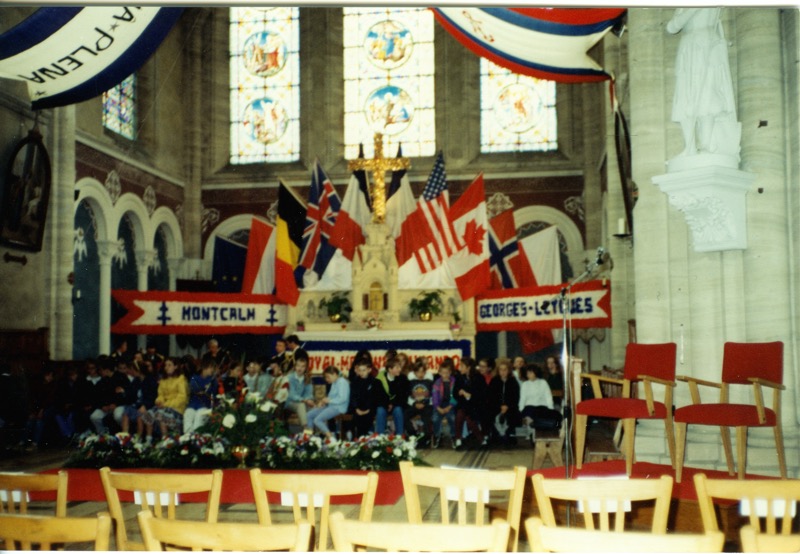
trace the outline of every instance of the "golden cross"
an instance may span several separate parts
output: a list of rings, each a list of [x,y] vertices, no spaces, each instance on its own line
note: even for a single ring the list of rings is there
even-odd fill
[[[381,223],[385,222],[386,200],[385,171],[393,171],[410,168],[410,160],[404,157],[388,158],[383,157],[383,135],[375,132],[374,141],[374,159],[365,159],[361,158],[349,161],[348,166],[349,171],[361,170],[372,171],[373,181],[370,193],[373,207],[372,223]]]

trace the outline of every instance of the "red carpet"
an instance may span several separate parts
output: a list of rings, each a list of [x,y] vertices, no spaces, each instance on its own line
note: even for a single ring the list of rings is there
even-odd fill
[[[68,501],[106,501],[98,470],[92,469],[68,469]],[[225,469],[223,473],[221,504],[254,503],[248,470],[234,469]],[[394,505],[403,494],[402,481],[399,471],[378,472],[379,480],[375,505]],[[167,472],[176,474],[207,473],[209,470],[192,470],[123,469],[119,471],[144,473]],[[334,504],[358,504],[361,500],[359,495],[333,497]],[[205,493],[180,495],[181,502],[206,502],[207,498]],[[32,496],[32,500],[55,500],[55,493],[40,493]],[[123,490],[120,495],[122,501],[133,502],[133,494]],[[343,474],[363,474],[363,471],[353,470],[332,471],[326,473]],[[268,498],[270,503],[280,504],[279,494],[269,493]],[[291,473],[315,473],[319,471],[296,471]],[[59,469],[53,469],[42,473],[57,473]],[[270,473],[270,469],[263,472]]]
[[[693,479],[695,473],[705,473],[709,478],[720,479],[735,479],[737,476],[731,476],[725,471],[693,468],[684,466],[682,473],[682,482],[673,484],[672,498],[683,500],[697,500]],[[616,476],[624,477],[626,473],[624,460],[612,460],[600,462],[587,463],[579,470],[573,466],[570,467],[570,478],[577,478],[581,476],[601,476],[605,477]],[[658,478],[663,475],[668,475],[675,478],[675,470],[670,466],[644,462],[633,463],[631,478]],[[561,466],[534,471],[530,470],[527,474],[542,473],[545,477],[558,478],[563,478],[567,477],[565,468]],[[776,479],[779,477],[771,477],[752,474],[746,474],[746,479]]]

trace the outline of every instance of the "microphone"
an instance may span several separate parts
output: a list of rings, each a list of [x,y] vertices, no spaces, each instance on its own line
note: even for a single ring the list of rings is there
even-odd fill
[[[602,246],[598,248],[597,252],[596,265],[603,265],[604,262],[603,257],[605,253],[605,250]]]

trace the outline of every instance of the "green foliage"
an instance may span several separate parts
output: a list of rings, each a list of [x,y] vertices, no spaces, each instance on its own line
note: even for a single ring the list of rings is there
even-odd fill
[[[348,293],[344,292],[335,292],[329,297],[325,297],[320,300],[318,306],[319,310],[326,310],[327,316],[333,316],[338,315],[341,317],[340,321],[345,322],[349,322],[352,308],[349,298]]]
[[[410,301],[409,306],[409,311],[412,316],[417,316],[423,313],[430,313],[434,315],[440,315],[444,310],[444,304],[441,290],[434,291],[424,291]]]

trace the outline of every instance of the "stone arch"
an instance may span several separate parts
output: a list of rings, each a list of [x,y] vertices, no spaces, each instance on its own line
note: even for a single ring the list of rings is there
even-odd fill
[[[129,219],[132,225],[136,247],[136,249],[151,249],[154,242],[155,229],[150,223],[150,218],[143,202],[138,196],[132,193],[126,193],[121,195],[114,207],[114,229],[116,230],[121,222],[125,215],[130,215]],[[112,239],[116,240],[117,236]]]
[[[177,218],[173,211],[165,206],[159,206],[153,213],[150,221],[153,231],[152,241],[155,241],[155,234],[162,225],[167,243],[167,254],[169,258],[179,258],[183,257],[183,242],[181,229]],[[148,249],[154,247],[154,242],[147,245]]]
[[[543,221],[556,226],[566,241],[570,263],[573,268],[578,268],[582,267],[585,252],[582,235],[578,227],[568,215],[554,208],[546,206],[527,206],[514,211],[515,228],[518,229],[524,225],[538,221]]]
[[[94,214],[96,224],[97,240],[99,241],[112,240],[116,239],[116,235],[117,225],[114,220],[114,206],[108,193],[102,183],[90,177],[80,179],[77,183],[75,187],[79,194],[77,201],[75,203],[73,215],[73,221],[82,202],[86,202],[92,210]]]
[[[231,217],[222,222],[212,231],[207,240],[205,245],[203,259],[212,261],[214,249],[214,239],[218,236],[227,237],[234,232],[246,229],[250,230],[253,214],[240,214]]]

